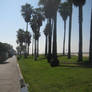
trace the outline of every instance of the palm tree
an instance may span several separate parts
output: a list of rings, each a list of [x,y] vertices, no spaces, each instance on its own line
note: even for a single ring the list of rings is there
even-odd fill
[[[31,41],[31,36],[30,32],[26,31],[25,34],[25,43],[29,44],[28,45],[28,56],[29,54],[29,48]]]
[[[17,43],[19,44],[20,48],[20,55],[21,57],[21,52],[23,44],[25,41],[24,30],[20,29],[17,31]]]
[[[92,65],[92,8],[91,11],[91,19],[90,32],[90,43],[89,56],[89,63],[91,63]]]
[[[83,16],[83,10],[82,9],[84,8],[82,8],[86,1],[87,0],[73,0],[74,5],[79,7],[79,47],[78,60],[80,63],[83,59],[82,52],[82,28]]]
[[[34,55],[34,60],[37,60],[37,52],[36,54],[37,50],[37,36],[36,38],[37,32],[37,16],[35,15],[33,15],[33,17],[30,22],[31,27],[33,32],[33,37],[35,40]]]
[[[37,56],[39,56],[39,43],[40,31],[40,27],[42,26],[42,22],[44,19],[44,15],[43,17],[41,8],[37,8],[36,10],[37,16],[37,25],[38,33],[37,37],[38,35],[37,44]]]
[[[67,13],[69,13],[68,6],[68,2],[63,2],[65,3],[61,3],[59,7],[59,12],[64,21],[64,34],[63,47],[63,55],[65,55],[65,43],[66,31],[66,21],[69,14]]]
[[[53,16],[52,16],[54,23],[53,36],[53,51],[52,52],[53,56],[53,60],[51,64],[53,66],[58,66],[59,64],[59,62],[57,58],[57,13],[58,7],[60,3],[60,0],[55,1],[57,0],[52,0],[52,2],[51,7],[52,5]]]
[[[73,1],[72,0],[68,0],[69,5],[68,3],[69,7],[68,5],[69,15],[69,33],[68,46],[68,57],[70,60],[71,56],[71,35],[72,23],[72,5]]]
[[[51,40],[52,36],[51,22],[51,15],[52,17],[51,11],[51,7],[49,1],[52,1],[50,0],[39,0],[39,5],[42,5],[43,6],[44,14],[48,21],[49,27],[48,41],[48,55],[47,58],[49,63],[51,59],[52,54],[51,56],[51,46],[52,48],[51,43],[52,38]]]
[[[40,0],[40,5],[41,3],[44,7],[45,15],[47,19],[48,17],[49,23],[49,49],[48,53],[49,51],[48,56],[48,61],[50,61],[51,66],[56,66],[60,63],[59,62],[57,59],[57,30],[56,32],[57,28],[57,24],[56,26],[57,22],[57,12],[58,6],[60,2],[60,0]],[[51,21],[54,21],[54,25],[53,34],[53,47],[52,56],[53,56],[51,61],[51,36],[52,30],[51,25]]]
[[[47,58],[47,50],[48,48],[47,49],[48,45],[48,41],[47,43],[48,39],[48,37],[49,31],[48,33],[49,28],[49,24],[47,23],[45,28],[44,31],[43,31],[46,38],[45,45],[45,55]]]
[[[27,24],[26,29],[27,32],[28,30],[28,24],[30,21],[31,16],[33,11],[32,10],[32,6],[31,5],[26,3],[25,5],[22,5],[22,10],[21,8],[22,15],[24,19]]]
[[[17,53],[19,56],[20,54],[20,46],[18,46],[16,47]]]
[[[26,3],[24,6],[23,4],[21,9],[22,15],[24,19],[27,24],[26,27],[26,31],[28,31],[28,24],[30,21],[30,20],[33,10],[31,5]],[[27,48],[28,42],[27,44],[26,42],[26,50]],[[28,46],[28,48],[29,48],[29,47]],[[29,50],[28,51],[29,53]]]
[[[34,52],[35,56],[35,60],[37,60],[37,56],[39,56],[39,44],[40,30],[40,26],[41,28],[43,18],[40,13],[35,12],[32,19],[30,23],[31,23],[31,27],[33,31],[34,35],[35,43],[35,51]]]

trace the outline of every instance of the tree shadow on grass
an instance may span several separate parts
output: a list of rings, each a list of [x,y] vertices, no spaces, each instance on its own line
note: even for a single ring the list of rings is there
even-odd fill
[[[43,60],[47,58],[45,57],[40,57],[42,58],[38,58],[38,60]]]
[[[92,64],[90,64],[89,65],[88,60],[85,61],[81,63],[78,62],[74,63],[70,62],[72,63],[60,63],[59,67],[71,67],[72,68],[73,67],[78,68],[76,67],[88,68],[92,68]]]
[[[86,68],[92,68],[92,65],[72,65],[64,64],[62,65],[62,64],[58,66],[60,67],[65,67],[70,68],[68,67],[73,68],[79,68],[77,67]]]

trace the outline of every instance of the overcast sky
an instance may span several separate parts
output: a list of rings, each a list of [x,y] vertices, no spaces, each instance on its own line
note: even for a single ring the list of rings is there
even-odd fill
[[[13,45],[13,46],[15,49],[17,45],[16,42],[16,31],[20,28],[24,29],[25,31],[26,27],[26,24],[22,16],[21,15],[21,5],[24,5],[25,3],[29,3],[34,7],[38,7],[38,1],[40,0],[0,0],[0,42],[5,42]],[[92,0],[86,0],[86,3],[83,8],[83,16],[84,14],[83,19],[83,50],[84,52],[88,52],[89,50],[89,46],[90,30],[90,24],[91,14],[91,10]],[[73,10],[72,27],[72,52],[76,52],[78,51],[78,47],[79,31],[79,27],[78,22],[79,24],[78,17],[78,7],[73,6]],[[57,33],[57,38],[58,46],[57,44],[58,50],[58,52],[62,52],[63,42],[63,37],[64,31],[63,33],[64,28],[64,24],[62,19],[58,13],[57,24],[57,29],[58,35]],[[43,23],[43,27],[42,25],[40,32],[41,30],[40,45],[40,53],[44,53],[45,37],[43,33],[44,27],[45,27],[45,23]],[[69,25],[68,27],[69,23],[68,23],[69,21],[67,18],[67,22],[66,37],[66,52],[68,47],[67,45],[68,43],[68,31]],[[29,30],[32,34],[32,31],[29,25]],[[30,49],[31,51],[31,47],[30,45]]]

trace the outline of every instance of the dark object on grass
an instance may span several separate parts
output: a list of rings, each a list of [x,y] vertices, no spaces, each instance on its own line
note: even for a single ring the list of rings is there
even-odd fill
[[[59,60],[57,59],[52,58],[50,61],[50,64],[52,67],[59,66]]]

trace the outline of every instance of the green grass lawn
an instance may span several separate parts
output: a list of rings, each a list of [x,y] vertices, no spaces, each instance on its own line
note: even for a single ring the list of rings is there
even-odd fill
[[[61,56],[63,57],[58,57],[60,61],[60,66],[56,67],[51,67],[49,63],[48,64],[47,60],[42,56],[41,55],[37,61],[34,61],[33,57],[28,57],[27,59],[21,58],[19,61],[20,67],[22,71],[24,78],[27,84],[28,82],[29,86],[29,92],[92,92],[92,68],[85,67],[77,64],[75,64],[77,60],[77,57],[75,56],[73,56],[73,58],[69,60],[68,61],[67,57]],[[86,59],[88,58],[84,58],[84,61],[88,60]],[[73,62],[71,63],[66,63],[65,65],[65,62]]]

